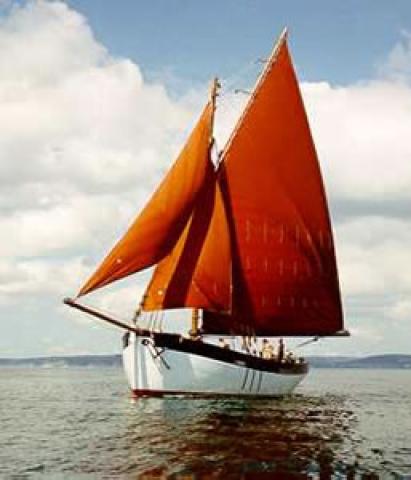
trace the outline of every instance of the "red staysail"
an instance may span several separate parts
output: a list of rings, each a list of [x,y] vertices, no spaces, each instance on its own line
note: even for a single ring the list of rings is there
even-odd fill
[[[217,182],[214,167],[210,160],[208,177],[203,189],[200,193],[192,215],[187,225],[172,252],[159,263],[156,268],[143,300],[142,306],[143,310],[156,310],[188,307],[205,309],[209,311],[229,311],[231,300],[231,253],[229,231],[221,192]]]
[[[224,152],[219,176],[232,236],[233,278],[232,314],[227,316],[204,311],[204,329],[208,332],[254,333],[258,335],[324,335],[334,333],[342,328],[343,320],[331,225],[319,166],[297,81],[283,34],[256,87],[255,91]]]

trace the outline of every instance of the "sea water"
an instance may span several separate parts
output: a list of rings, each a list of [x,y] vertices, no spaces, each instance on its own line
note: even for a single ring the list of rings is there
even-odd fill
[[[224,479],[337,479],[374,478],[411,479],[411,370],[313,369],[294,395],[283,399],[206,399],[176,398],[131,400],[121,368],[2,368],[0,372],[0,479],[151,479],[199,480]]]

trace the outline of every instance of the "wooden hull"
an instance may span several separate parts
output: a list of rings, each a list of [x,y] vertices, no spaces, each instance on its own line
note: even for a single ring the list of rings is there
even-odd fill
[[[307,374],[308,368],[306,364],[290,366],[244,354],[232,349],[228,350],[219,348],[207,339],[200,343],[170,335],[150,337],[136,336],[133,333],[123,351],[123,364],[130,387],[135,396],[192,395],[210,396],[221,395],[275,397],[291,393]]]

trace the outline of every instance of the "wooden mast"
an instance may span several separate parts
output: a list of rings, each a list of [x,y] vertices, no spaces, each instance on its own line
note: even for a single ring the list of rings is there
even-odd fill
[[[210,149],[210,153],[214,142],[213,130],[214,122],[214,116],[216,108],[216,100],[219,93],[218,92],[221,85],[217,77],[215,77],[212,81],[210,89],[210,98],[212,106],[211,126],[210,131],[211,133],[209,141]],[[197,337],[199,333],[199,325],[200,313],[198,308],[194,308],[192,311],[191,324],[191,328],[188,334],[193,338]]]

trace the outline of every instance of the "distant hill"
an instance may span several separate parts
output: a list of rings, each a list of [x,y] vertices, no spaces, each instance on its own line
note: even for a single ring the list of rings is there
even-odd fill
[[[121,355],[82,355],[80,356],[56,356],[46,357],[24,358],[0,358],[0,367],[39,367],[44,368],[48,367],[52,368],[83,367],[121,367]]]
[[[307,357],[312,367],[317,368],[366,368],[411,369],[411,355],[397,354],[386,354],[381,355],[362,357],[327,356],[317,356]]]
[[[25,358],[0,358],[0,367],[20,367],[24,368],[33,367],[44,368],[95,367],[121,367],[121,355],[116,355],[92,355],[70,356],[60,356]],[[307,358],[312,368],[375,368],[398,369],[411,369],[411,355],[397,354],[387,354],[382,355],[363,357],[331,356],[308,356]]]

